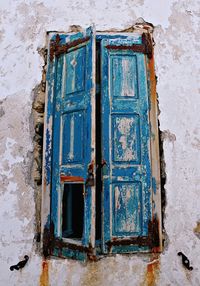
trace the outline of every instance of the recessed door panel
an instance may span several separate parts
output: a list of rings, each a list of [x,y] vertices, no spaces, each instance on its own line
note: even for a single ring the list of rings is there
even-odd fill
[[[85,139],[84,141],[85,134],[84,115],[84,111],[77,111],[68,113],[62,115],[62,164],[71,164],[76,163],[83,164],[84,162],[84,145]],[[81,144],[77,144],[78,141]]]
[[[142,204],[141,206],[142,198],[142,190],[140,182],[119,182],[117,183],[113,183],[113,195],[112,193],[113,203],[112,207],[113,209],[113,223],[112,236],[125,236],[136,235],[140,235],[142,230]]]
[[[112,157],[113,162],[120,163],[125,163],[129,164],[131,162],[137,164],[141,163],[140,162],[141,147],[140,136],[140,124],[139,115],[135,114],[120,114],[116,115],[112,115],[111,119],[112,123],[112,141],[113,159]]]
[[[86,47],[83,47],[78,49],[70,51],[66,54],[66,97],[70,94],[79,92],[85,90],[85,84],[86,64]]]
[[[111,84],[112,94],[114,98],[125,99],[126,97],[131,98],[137,98],[138,96],[137,78],[136,74],[137,74],[136,56],[126,56],[122,55],[118,54],[120,55],[115,55],[111,57],[111,63],[110,61],[111,67],[110,66],[111,74]]]

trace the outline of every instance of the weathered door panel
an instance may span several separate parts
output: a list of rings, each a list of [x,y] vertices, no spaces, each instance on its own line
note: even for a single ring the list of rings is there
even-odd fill
[[[145,251],[148,250],[148,230],[151,219],[151,180],[150,147],[149,104],[148,97],[147,78],[145,60],[145,54],[135,52],[124,47],[135,44],[134,39],[102,40],[102,72],[102,143],[103,147],[102,156],[106,163],[103,168],[103,252],[128,252],[141,250]],[[137,238],[141,238],[142,242]]]
[[[87,252],[87,248],[90,246],[94,247],[95,214],[94,210],[95,190],[93,184],[88,184],[88,170],[91,176],[91,169],[95,163],[95,67],[95,35],[93,29],[89,28],[85,33],[79,33],[64,37],[62,35],[60,44],[55,51],[56,59],[56,84],[54,92],[54,106],[55,106],[53,122],[53,152],[52,175],[52,185],[51,218],[54,228],[54,237],[59,240],[59,249],[60,256],[77,256],[83,257],[82,253]],[[63,239],[62,234],[62,226],[63,220],[62,209],[64,189],[75,189],[82,192],[84,197],[84,224],[83,233],[81,241]],[[78,186],[84,185],[80,189],[76,188],[65,188],[65,184],[78,184]],[[69,201],[67,206],[70,207]],[[74,253],[78,251],[78,255]]]

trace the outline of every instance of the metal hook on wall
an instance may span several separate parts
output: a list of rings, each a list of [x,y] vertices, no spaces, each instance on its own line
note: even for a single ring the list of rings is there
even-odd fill
[[[24,260],[20,261],[18,264],[14,265],[11,266],[10,269],[12,272],[15,268],[15,270],[18,270],[24,267],[28,261],[29,260],[29,256],[27,255],[25,255],[24,258]]]
[[[189,271],[193,270],[193,268],[194,267],[190,266],[190,262],[188,258],[181,252],[178,252],[178,256],[182,256],[182,263],[184,266],[185,267],[189,270],[191,270]]]

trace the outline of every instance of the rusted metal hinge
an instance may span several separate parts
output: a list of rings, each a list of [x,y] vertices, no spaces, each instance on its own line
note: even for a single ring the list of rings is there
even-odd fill
[[[57,57],[62,54],[67,52],[70,48],[75,47],[88,41],[90,38],[89,36],[84,38],[79,39],[69,42],[71,43],[62,44],[61,46],[60,41],[61,40],[59,35],[57,33],[55,40],[51,40],[50,47],[50,60],[52,61],[54,57],[54,54]]]
[[[126,238],[114,238],[106,243],[108,247],[109,251],[113,245],[114,246],[131,245],[145,246],[147,246],[152,250],[158,247],[159,247],[160,240],[159,239],[159,233],[158,229],[159,229],[158,221],[155,217],[152,221],[149,221],[148,228],[148,236],[142,236]]]
[[[125,239],[123,238],[114,238],[110,241],[106,242],[107,246],[110,248],[111,246],[115,246],[130,245],[147,246],[149,245],[149,238],[146,236],[140,236],[136,237],[133,237]]]
[[[159,222],[156,216],[152,219],[153,220],[149,222],[148,229],[149,246],[153,249],[159,247],[160,245],[159,228]]]
[[[151,59],[153,55],[153,44],[152,39],[150,33],[143,33],[142,36],[142,43],[144,44],[145,48],[145,53],[149,59]]]
[[[57,249],[58,256],[62,257],[63,255],[63,250],[68,249],[69,249],[76,252],[81,252],[86,254],[88,259],[93,261],[97,261],[98,259],[95,253],[95,250],[91,245],[87,246],[75,244],[68,242],[61,240],[63,239],[55,238],[54,241],[54,249]]]
[[[55,242],[53,241],[55,241],[54,234],[54,226],[53,222],[51,222],[49,227],[45,227],[44,229],[43,238],[43,254],[45,258],[51,255],[53,252]]]
[[[50,61],[53,61],[54,56],[55,52],[57,49],[59,45],[60,39],[59,33],[58,35],[57,33],[55,40],[51,40],[50,45]]]
[[[54,224],[55,223],[51,222],[49,227],[45,227],[43,235],[43,254],[45,258],[50,256],[53,255],[55,249],[57,249],[58,253],[58,256],[62,257],[63,255],[63,253],[62,253],[64,249],[69,249],[75,251],[83,252],[87,254],[88,259],[95,261],[97,258],[95,254],[95,250],[89,243],[89,246],[79,245],[64,241],[62,239],[55,237],[54,232]]]
[[[149,33],[143,33],[142,36],[142,44],[133,44],[128,46],[122,45],[107,45],[106,47],[107,49],[116,50],[131,50],[135,52],[142,53],[146,54],[149,59],[151,59],[153,54],[153,46],[151,37]]]

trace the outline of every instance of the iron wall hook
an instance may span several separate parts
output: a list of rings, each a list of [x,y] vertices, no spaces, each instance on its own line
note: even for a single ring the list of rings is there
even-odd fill
[[[24,258],[24,260],[20,261],[18,264],[14,265],[11,266],[10,269],[12,272],[15,268],[15,270],[18,270],[24,267],[28,261],[29,259],[28,255],[25,255]]]
[[[178,256],[182,256],[182,263],[184,266],[185,267],[189,270],[191,270],[189,271],[193,270],[193,268],[194,267],[190,266],[190,262],[188,258],[181,252],[178,252]]]

